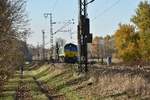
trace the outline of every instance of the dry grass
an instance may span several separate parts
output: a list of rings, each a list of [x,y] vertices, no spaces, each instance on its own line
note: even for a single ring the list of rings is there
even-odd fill
[[[91,75],[88,77],[92,77],[93,81],[94,80],[93,78],[94,76],[95,80],[92,85],[87,85],[87,84],[83,86],[78,91],[87,98],[87,100],[124,100],[150,100],[150,87],[149,78],[144,78],[147,77],[148,73],[142,72],[144,71],[139,71],[139,73],[135,70],[130,71],[125,69],[122,69],[121,71],[117,69],[118,70],[114,70],[114,68],[101,68],[99,69],[95,69],[90,72]],[[150,72],[149,75],[150,77]],[[88,79],[87,81],[89,81]]]
[[[77,100],[81,100],[80,99],[81,96],[83,100],[150,100],[150,71],[149,67],[142,68],[126,66],[101,66],[99,65],[95,66],[91,66],[90,72],[86,75],[81,77],[76,77],[74,70],[71,65],[59,65],[56,67],[50,67],[48,71],[49,73],[46,72],[41,69],[37,70],[35,76],[38,73],[43,73],[41,77],[40,76],[39,80],[47,82],[48,85],[53,85],[51,86],[57,87],[59,92],[62,91],[68,96],[66,97],[71,97],[71,100],[73,100],[73,96],[76,94],[74,93],[79,93],[79,96],[75,96],[76,97],[74,98],[79,97]],[[46,71],[48,66],[44,68]]]

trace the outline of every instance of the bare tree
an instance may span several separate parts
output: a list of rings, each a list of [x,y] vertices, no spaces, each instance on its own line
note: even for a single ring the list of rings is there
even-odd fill
[[[25,6],[26,2],[23,0],[0,0],[0,83],[2,87],[3,82],[9,77],[15,68],[14,66],[16,66],[20,65],[23,61],[23,52],[21,52],[21,40],[24,36],[23,33],[25,29],[25,24],[26,26],[28,21],[26,18],[25,10]]]

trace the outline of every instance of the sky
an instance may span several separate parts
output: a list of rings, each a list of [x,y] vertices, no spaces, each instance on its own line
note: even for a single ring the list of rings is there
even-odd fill
[[[27,42],[35,46],[39,43],[40,45],[42,42],[42,30],[44,30],[45,31],[46,47],[48,47],[50,39],[50,32],[49,17],[47,18],[44,17],[44,13],[52,13],[53,15],[53,22],[57,22],[53,26],[53,32],[57,31],[57,30],[63,26],[64,26],[64,22],[66,22],[69,20],[74,19],[75,24],[71,24],[63,29],[62,31],[65,30],[70,30],[71,28],[71,32],[59,32],[55,35],[54,34],[54,39],[60,38],[64,39],[68,42],[78,43],[77,42],[77,34],[78,14],[78,10],[79,12],[78,5],[78,0],[27,0],[27,11],[28,19],[30,20],[29,25],[32,31],[32,33],[28,38]],[[143,0],[95,0],[94,2],[88,5],[88,16],[90,19],[90,32],[95,36],[102,36],[114,34],[118,27],[119,22],[120,23],[130,23],[130,19],[135,13],[135,11],[140,1],[145,1]],[[72,40],[71,38],[71,34],[72,32]]]

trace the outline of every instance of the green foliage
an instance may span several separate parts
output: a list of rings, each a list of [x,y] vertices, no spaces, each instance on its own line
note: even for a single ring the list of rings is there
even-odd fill
[[[141,1],[136,11],[136,15],[131,18],[131,20],[138,28],[140,36],[140,40],[139,44],[140,48],[140,52],[142,56],[142,58],[141,56],[142,60],[148,62],[150,59],[150,3],[149,5],[148,1]]]
[[[132,22],[137,26],[139,30],[143,32],[150,29],[150,3],[149,5],[148,1],[141,1],[139,5],[138,6],[137,10],[136,11],[136,15],[134,15],[131,19]]]
[[[135,32],[135,27],[131,25],[127,25],[125,24],[121,25],[120,23],[119,28],[116,32],[115,35],[116,40],[115,41],[118,56],[122,58],[123,58],[124,61],[134,61],[138,60],[146,62],[149,62],[150,58],[150,3],[149,5],[148,1],[141,1],[137,8],[136,13],[131,19],[131,20],[135,25],[137,28],[137,32]]]
[[[140,41],[140,50],[142,57],[143,60],[147,62],[149,62],[150,60],[150,31],[145,31],[147,32],[141,33],[141,34],[140,38],[141,36]]]

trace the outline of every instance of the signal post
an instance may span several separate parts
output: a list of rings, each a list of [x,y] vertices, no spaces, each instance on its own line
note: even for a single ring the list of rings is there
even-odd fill
[[[88,4],[93,2],[94,0],[89,1],[91,2],[87,2],[87,0],[79,0],[79,12],[78,27],[78,37],[79,53],[79,67],[78,65],[79,72],[88,72],[88,58],[87,45],[88,43],[92,43],[92,34],[90,34],[90,21],[87,15],[87,6]]]

